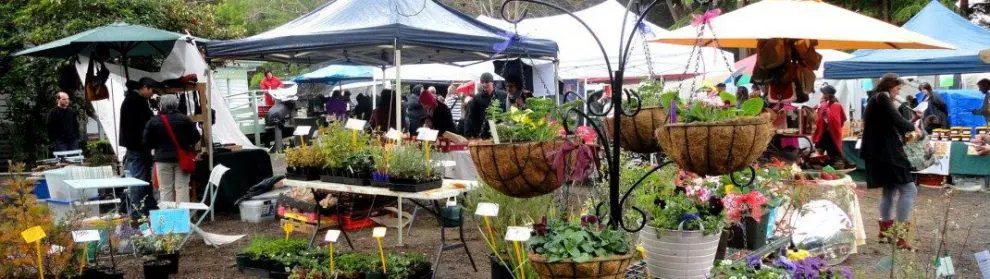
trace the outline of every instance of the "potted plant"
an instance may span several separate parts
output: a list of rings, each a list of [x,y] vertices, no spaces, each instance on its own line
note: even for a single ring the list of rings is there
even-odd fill
[[[767,239],[767,231],[772,221],[771,214],[781,202],[786,188],[782,181],[791,177],[791,168],[779,160],[774,160],[755,169],[755,181],[748,187],[735,186],[727,175],[720,177],[720,184],[717,188],[726,209],[727,221],[736,225],[731,226],[726,245],[729,247],[754,250],[764,246]],[[739,172],[730,175],[740,176]]]
[[[340,122],[333,122],[326,128],[321,130],[317,145],[318,145],[324,160],[323,171],[320,181],[354,185],[369,185],[368,181],[371,175],[372,160],[371,139],[369,135],[361,133],[353,134],[353,131],[345,129]]]
[[[711,278],[721,279],[738,278],[810,278],[833,279],[850,279],[855,277],[849,267],[830,267],[823,256],[813,257],[807,250],[790,250],[784,249],[769,255],[765,258],[750,256],[743,261],[721,260],[711,271]]]
[[[663,85],[661,81],[652,79],[640,83],[638,98],[625,100],[626,111],[632,112],[639,106],[639,112],[632,116],[622,115],[619,117],[621,130],[619,132],[621,135],[619,145],[626,150],[637,153],[655,153],[660,151],[660,147],[657,140],[655,131],[666,123],[665,120],[666,115],[660,101],[660,96],[663,90]],[[603,122],[610,137],[612,136],[615,119],[611,117],[607,117]]]
[[[286,277],[288,272],[287,267],[291,267],[297,265],[301,254],[308,250],[309,246],[307,240],[288,238],[290,239],[268,237],[266,236],[255,236],[251,240],[248,246],[243,249],[235,258],[239,270],[248,270],[269,275],[273,273],[284,273]]]
[[[598,222],[597,217],[593,215],[586,215],[577,220],[566,221],[552,218],[549,222],[545,216],[541,222],[533,225],[535,234],[528,242],[530,252],[528,257],[536,272],[542,278],[625,278],[625,272],[632,260],[632,250],[629,245],[627,235],[624,231],[612,229]]]
[[[466,212],[476,212],[479,203],[485,202],[498,204],[500,209],[498,216],[488,217],[491,230],[483,224],[482,220],[475,221],[486,245],[490,262],[490,277],[494,279],[511,279],[522,270],[526,270],[526,274],[533,274],[532,267],[528,261],[520,264],[516,262],[515,257],[511,250],[502,239],[508,226],[523,226],[534,223],[541,216],[555,206],[553,196],[546,195],[529,198],[517,198],[506,195],[491,187],[482,187],[470,192],[464,202]]]
[[[287,176],[293,179],[312,181],[313,180],[319,180],[320,176],[320,170],[324,163],[323,156],[319,148],[313,145],[303,144],[303,145],[287,149],[286,151],[287,169]]]
[[[177,274],[180,259],[180,255],[175,249],[184,236],[172,233],[162,235],[157,235],[153,234],[145,236],[135,236],[131,237],[131,243],[134,247],[134,252],[143,259],[144,267],[144,273],[147,278],[167,278],[168,274]]]
[[[416,147],[409,144],[395,147],[392,151],[388,152],[386,173],[388,177],[388,184],[390,189],[394,191],[411,192],[418,192],[442,187],[442,169],[426,158],[424,152]]]
[[[646,264],[653,275],[663,278],[705,278],[713,263],[725,220],[722,204],[713,187],[718,182],[718,178],[689,178],[694,181],[686,185],[676,182],[688,179],[682,175],[675,178],[676,187],[673,192],[657,192],[641,195],[637,203],[649,213],[650,217],[645,228],[639,232],[639,238],[646,252]]]
[[[588,162],[594,160],[594,151],[579,140],[568,140],[560,122],[567,119],[556,119],[552,118],[557,112],[557,107],[552,99],[538,98],[531,98],[526,101],[528,109],[522,110],[512,107],[506,112],[500,111],[498,102],[494,101],[487,111],[488,119],[497,123],[495,129],[499,143],[488,141],[473,142],[468,147],[480,179],[490,186],[509,196],[524,198],[547,194],[559,188],[563,183],[570,182],[570,177],[561,176],[568,167],[572,173],[584,173],[589,166]]]
[[[749,99],[743,102],[741,108],[736,108],[733,96],[724,92],[718,96],[702,96],[687,104],[682,104],[678,98],[667,93],[660,97],[665,107],[665,125],[655,131],[661,147],[665,152],[680,168],[702,176],[720,175],[739,170],[753,163],[763,153],[773,135],[772,122],[773,114],[763,112],[763,100],[758,98]]]

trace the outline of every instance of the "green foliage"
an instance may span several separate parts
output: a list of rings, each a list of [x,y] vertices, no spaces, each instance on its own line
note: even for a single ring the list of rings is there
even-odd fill
[[[547,98],[529,98],[527,101],[527,110],[520,110],[514,107],[510,107],[509,111],[503,113],[500,108],[500,102],[497,100],[493,100],[491,105],[486,111],[489,120],[493,120],[497,123],[496,128],[500,141],[506,143],[529,142],[547,141],[556,137],[561,128],[557,121],[560,115],[554,100]]]
[[[427,160],[423,151],[412,145],[407,144],[395,147],[390,150],[383,150],[375,155],[375,168],[380,171],[384,169],[387,174],[392,178],[400,178],[420,180],[421,181],[426,180],[439,179],[441,175],[440,170],[434,166],[432,162]]]
[[[242,253],[249,255],[251,259],[256,260],[265,258],[270,259],[277,259],[288,254],[299,254],[307,250],[309,246],[306,240],[290,238],[288,239],[265,236],[254,236],[250,241],[249,245],[242,250]]]
[[[385,255],[387,268],[389,272],[387,278],[393,279],[416,278],[429,272],[431,268],[431,263],[426,259],[425,255],[416,253],[394,253],[390,252]],[[380,255],[376,253],[358,253],[348,253],[337,256],[336,261],[336,267],[339,273],[349,278],[355,277],[355,275],[371,273],[380,273],[382,268]]]
[[[624,231],[611,229],[603,225],[587,220],[589,218],[594,218],[594,216],[584,216],[581,223],[569,222],[557,219],[550,220],[546,225],[546,231],[542,233],[538,231],[536,236],[532,237],[528,242],[530,250],[547,258],[547,262],[558,262],[564,260],[571,260],[579,263],[588,261],[598,257],[604,257],[616,255],[624,255],[630,252],[628,236]]]
[[[683,230],[699,230],[703,227],[703,231],[706,236],[715,233],[720,232],[725,221],[724,213],[720,210],[717,212],[711,212],[711,206],[706,202],[701,202],[691,197],[686,196],[682,194],[675,194],[671,195],[660,193],[654,193],[641,198],[641,200],[652,201],[654,204],[641,204],[653,218],[647,223],[653,227],[670,230],[679,230],[683,217],[692,214],[698,215],[701,219],[693,219],[684,221]]]
[[[161,235],[135,236],[131,238],[131,242],[135,249],[134,253],[141,255],[173,254],[179,243],[183,239],[183,235],[172,233],[167,233],[169,234]]]
[[[499,215],[494,217],[489,217],[492,229],[489,233],[481,220],[475,221],[488,249],[488,253],[496,258],[499,263],[514,267],[519,265],[514,262],[515,255],[511,254],[506,242],[502,240],[506,232],[506,228],[510,226],[529,226],[548,212],[555,212],[556,204],[552,195],[545,195],[529,198],[516,198],[505,195],[479,181],[482,185],[476,190],[469,192],[463,204],[466,212],[475,212],[479,203],[486,202],[499,205]],[[527,260],[522,267],[527,270],[532,269]]]
[[[343,123],[339,121],[331,122],[328,127],[321,129],[317,141],[319,148],[324,160],[323,167],[332,170],[342,169],[349,166],[344,160],[349,160],[353,163],[360,160],[362,156],[370,156],[371,140],[371,136],[363,132],[359,132],[352,139],[352,130],[345,129]]]
[[[772,279],[789,278],[790,274],[784,270],[770,266],[764,265],[757,269],[749,267],[745,261],[734,261],[724,260],[721,262],[716,264],[712,269],[712,278],[741,278],[764,279]]]
[[[759,115],[763,108],[763,100],[759,98],[752,98],[743,102],[743,108],[739,109],[734,106],[726,107],[713,106],[705,103],[697,102],[680,112],[682,118],[681,119],[684,123],[703,122],[715,122],[732,120],[743,117],[754,117]]]

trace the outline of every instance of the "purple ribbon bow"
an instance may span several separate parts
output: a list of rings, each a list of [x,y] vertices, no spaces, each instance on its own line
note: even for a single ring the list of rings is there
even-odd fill
[[[509,48],[513,44],[522,40],[522,36],[518,34],[514,33],[506,32],[499,32],[498,35],[504,39],[502,42],[497,43],[493,46],[493,50],[497,52],[502,52]]]

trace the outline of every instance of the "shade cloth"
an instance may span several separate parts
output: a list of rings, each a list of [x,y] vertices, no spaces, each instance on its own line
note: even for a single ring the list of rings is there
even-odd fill
[[[756,48],[758,40],[763,39],[781,38],[817,40],[819,49],[952,49],[952,45],[931,38],[852,11],[819,1],[765,0],[744,7],[717,17],[711,20],[710,25],[714,31],[705,28],[702,37],[702,45],[711,46],[717,37],[719,47],[738,48]],[[657,42],[687,45],[695,45],[698,33],[697,27],[689,25],[667,33],[657,35]]]
[[[115,57],[124,55],[132,57],[137,56],[150,56],[154,54],[168,54],[177,40],[185,36],[181,34],[140,25],[123,23],[119,22],[87,30],[74,35],[18,52],[14,55],[26,55],[44,57],[67,57],[79,54],[89,54],[94,50],[108,51],[104,55]],[[201,39],[189,37],[198,41],[205,41]]]
[[[853,53],[855,57],[842,61],[825,63],[825,77],[830,78],[875,78],[890,72],[902,75],[927,75],[990,72],[990,65],[983,62],[978,55],[981,50],[990,48],[990,30],[972,23],[936,1],[932,1],[906,23],[904,28],[956,46],[955,50],[860,50]]]

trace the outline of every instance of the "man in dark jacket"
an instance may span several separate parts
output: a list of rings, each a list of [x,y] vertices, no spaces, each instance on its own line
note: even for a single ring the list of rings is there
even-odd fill
[[[53,146],[53,151],[60,151],[77,150],[80,148],[79,141],[79,130],[78,123],[75,112],[69,108],[69,95],[63,91],[56,94],[56,107],[49,112],[48,117],[47,129],[49,138]]]
[[[143,142],[143,135],[146,124],[153,116],[148,100],[153,96],[153,89],[161,87],[160,83],[150,78],[142,78],[137,82],[128,82],[128,90],[120,108],[119,145],[127,149],[123,159],[123,164],[125,168],[125,176],[151,182],[151,171],[153,162],[150,150]],[[136,220],[143,215],[147,215],[151,209],[157,209],[157,203],[153,195],[152,187],[147,186],[143,187],[132,187],[128,189],[129,204],[127,208],[132,220]]]
[[[486,111],[491,104],[493,99],[497,93],[495,89],[493,76],[489,73],[483,73],[480,79],[481,85],[480,92],[473,97],[465,106],[466,121],[465,124],[465,132],[464,136],[468,138],[491,138]]]

